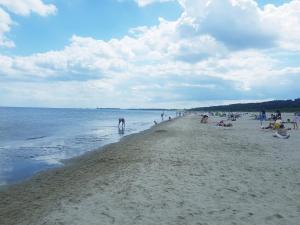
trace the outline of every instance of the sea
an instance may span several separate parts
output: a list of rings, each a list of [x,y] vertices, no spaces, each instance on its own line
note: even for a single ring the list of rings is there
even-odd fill
[[[154,125],[154,120],[160,123],[162,110],[136,110],[114,109],[66,109],[44,108],[26,108],[0,107],[0,186],[16,183],[29,178],[36,173],[45,170],[62,166],[64,160],[81,155],[89,151],[97,149],[107,144],[119,141],[122,137],[145,130]],[[126,125],[124,130],[118,128],[118,118],[125,117]],[[175,111],[165,111],[166,118],[175,116]]]

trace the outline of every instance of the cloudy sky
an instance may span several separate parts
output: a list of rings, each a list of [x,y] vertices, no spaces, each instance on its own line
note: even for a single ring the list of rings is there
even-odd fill
[[[300,0],[121,0],[0,0],[0,106],[78,107],[169,107],[173,108],[202,106],[238,102],[260,101],[272,99],[287,99],[300,97]]]

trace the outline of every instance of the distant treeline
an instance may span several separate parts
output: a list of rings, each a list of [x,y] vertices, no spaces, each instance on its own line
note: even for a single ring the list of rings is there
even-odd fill
[[[300,112],[300,98],[293,100],[277,100],[258,103],[243,103],[226,105],[216,106],[206,107],[202,107],[190,109],[190,111],[213,111],[234,112],[255,112],[263,110],[267,111],[272,112],[279,110],[282,112]]]

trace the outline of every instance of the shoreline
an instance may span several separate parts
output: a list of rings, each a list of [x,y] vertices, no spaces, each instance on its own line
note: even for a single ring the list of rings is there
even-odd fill
[[[87,154],[91,154],[95,151],[102,151],[102,149],[106,148],[106,146],[117,143],[130,136],[145,132],[146,131],[151,129],[156,125],[151,125],[151,126],[143,130],[134,132],[135,133],[129,133],[127,136],[126,134],[121,137],[117,140],[113,139],[107,143],[93,149],[88,150],[81,154],[74,156],[73,157],[59,160],[60,164],[56,164],[55,166],[51,166],[47,168],[42,169],[35,172],[31,175],[25,178],[15,181],[1,185],[0,186],[0,191],[3,190],[10,188],[12,186],[16,185],[21,184],[28,181],[32,178],[36,176],[45,172],[62,168],[72,163],[72,161],[76,160],[78,158],[83,157]],[[169,120],[165,120],[160,122],[155,126],[157,126],[166,122]],[[177,119],[177,117],[172,119],[172,121]]]
[[[300,218],[300,164],[300,152],[294,147],[300,145],[300,133],[294,130],[289,140],[274,139],[269,132],[260,131],[256,122],[245,119],[234,122],[233,128],[229,129],[216,128],[211,124],[200,124],[198,116],[185,116],[172,121],[166,121],[139,133],[126,136],[119,141],[102,147],[100,151],[96,150],[70,160],[64,167],[43,172],[22,183],[0,191],[0,217],[1,225],[26,225],[30,224],[39,225],[65,224],[69,225],[92,224],[200,224],[283,224],[296,225]]]
[[[84,154],[73,157],[72,158],[63,160],[63,166],[49,169],[38,172],[32,176],[26,179],[16,183],[0,186],[0,222],[4,217],[4,225],[5,223],[5,219],[8,214],[4,205],[12,203],[13,206],[11,207],[12,211],[18,211],[18,208],[24,209],[26,212],[26,207],[21,206],[20,208],[19,202],[24,203],[27,206],[29,200],[29,205],[33,202],[30,200],[38,201],[39,206],[44,205],[38,200],[45,197],[40,196],[44,188],[49,184],[48,180],[53,180],[58,181],[58,183],[65,183],[62,185],[69,185],[67,181],[66,182],[60,181],[60,178],[69,177],[69,173],[73,173],[75,170],[80,171],[83,166],[84,168],[86,163],[92,161],[95,157],[99,157],[98,161],[105,164],[107,160],[101,158],[109,157],[107,156],[111,154],[114,155],[114,153],[118,154],[119,152],[114,152],[116,147],[119,148],[123,143],[127,143],[134,139],[138,139],[158,129],[166,124],[171,123],[181,118],[175,118],[170,121],[166,120],[159,123],[157,125],[153,125],[149,128],[142,131],[124,136],[119,140],[105,145],[93,150],[84,153]],[[14,196],[21,196],[25,190],[28,194],[32,196],[19,199],[15,199]],[[56,190],[54,194],[58,194],[52,201],[55,201],[60,198],[59,192],[63,192],[63,186],[60,191]],[[103,168],[103,171],[109,172],[107,168]],[[56,187],[60,190],[60,185]],[[37,189],[32,192],[31,189]],[[11,199],[14,199],[14,202],[11,202]],[[113,159],[108,159],[108,162],[112,160]],[[26,217],[25,215],[20,221]],[[45,206],[43,206],[43,211]],[[31,216],[29,216],[29,221]],[[7,224],[11,224],[10,222]]]

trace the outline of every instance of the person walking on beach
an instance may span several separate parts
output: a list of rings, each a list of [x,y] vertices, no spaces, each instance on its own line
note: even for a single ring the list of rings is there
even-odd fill
[[[300,120],[300,111],[299,113],[295,113],[294,115],[293,122],[293,129],[298,129],[298,123]]]
[[[267,111],[263,110],[261,112],[260,119],[261,125],[262,127],[262,123],[264,120],[265,122],[267,118],[266,117],[266,112]]]
[[[281,120],[281,114],[280,110],[277,110],[276,113],[276,118],[277,120]]]

